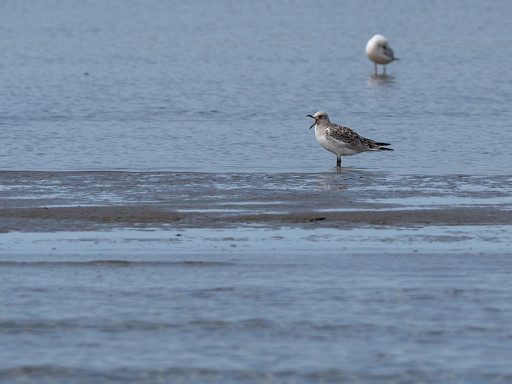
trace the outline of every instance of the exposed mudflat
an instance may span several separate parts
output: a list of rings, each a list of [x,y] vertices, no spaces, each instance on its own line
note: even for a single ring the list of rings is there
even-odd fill
[[[241,226],[290,227],[313,228],[322,227],[347,229],[364,226],[411,227],[417,226],[506,225],[512,223],[512,190],[510,176],[479,177],[457,176],[389,176],[385,174],[355,170],[345,170],[339,174],[219,174],[96,172],[0,172],[0,231],[48,232],[55,231],[81,231],[122,228],[233,228]]]

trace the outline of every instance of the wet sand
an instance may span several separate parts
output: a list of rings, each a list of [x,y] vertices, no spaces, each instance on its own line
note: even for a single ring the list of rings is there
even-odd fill
[[[166,255],[170,252],[192,255],[215,254],[221,257],[226,254],[297,253],[305,254],[346,252],[357,254],[424,252],[428,253],[479,252],[504,254],[512,248],[512,195],[511,178],[507,176],[475,176],[459,175],[445,176],[393,175],[356,169],[343,169],[341,173],[307,174],[222,174],[143,172],[0,172],[0,251],[26,257],[31,254],[60,255],[84,255],[95,259],[116,258],[135,260],[146,255]]]
[[[340,174],[224,174],[99,172],[0,172],[0,232],[20,231],[24,232],[91,231],[121,228],[234,228],[242,226],[277,228],[283,227],[348,229],[362,227],[393,227],[510,225],[512,221],[512,189],[509,176],[480,177],[460,176],[395,176],[349,169]]]
[[[397,210],[327,212],[316,212],[304,211],[285,213],[247,213],[231,212],[227,207],[225,212],[200,211],[194,212],[177,212],[166,206],[91,206],[86,207],[19,208],[0,209],[0,232],[18,231],[33,232],[76,231],[88,231],[118,228],[167,228],[171,226],[175,228],[235,228],[239,226],[292,227],[315,228],[319,227],[349,229],[364,226],[381,226],[404,227],[424,226],[495,225],[506,225],[512,223],[512,211],[484,207],[472,208]]]

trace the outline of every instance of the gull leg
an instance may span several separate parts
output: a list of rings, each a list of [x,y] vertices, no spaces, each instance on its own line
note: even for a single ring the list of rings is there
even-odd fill
[[[337,156],[337,168],[341,168],[341,157],[339,156]]]
[[[374,63],[374,66],[375,76],[379,75],[378,74],[378,70],[377,63]]]
[[[386,73],[386,66],[384,63],[383,68],[383,74],[385,77]]]

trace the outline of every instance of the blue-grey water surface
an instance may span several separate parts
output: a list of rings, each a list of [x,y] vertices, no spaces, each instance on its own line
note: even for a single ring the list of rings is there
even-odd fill
[[[512,278],[512,78],[508,67],[512,60],[512,4],[508,1],[267,1],[76,1],[4,1],[0,6],[0,346],[0,383],[512,383]],[[391,143],[395,152],[367,153],[344,158],[342,171],[336,171],[334,155],[319,147],[306,115],[324,109],[334,122],[348,126],[368,138]],[[387,76],[375,76],[364,51],[366,41],[377,32],[386,35],[399,60],[388,65]]]
[[[392,143],[396,153],[367,154],[344,159],[345,166],[376,168],[408,173],[502,173],[512,163],[510,125],[512,110],[512,79],[506,64],[512,61],[510,16],[511,5],[506,1],[424,4],[406,3],[402,1],[360,3],[327,1],[241,2],[171,2],[155,1],[57,1],[15,2],[3,4],[1,13],[0,110],[1,139],[0,168],[58,170],[122,169],[225,172],[326,170],[335,160],[316,143],[306,114],[327,110],[333,122],[348,125],[364,136]],[[400,60],[388,65],[388,78],[372,78],[373,65],[364,54],[365,41],[375,33],[385,34]]]

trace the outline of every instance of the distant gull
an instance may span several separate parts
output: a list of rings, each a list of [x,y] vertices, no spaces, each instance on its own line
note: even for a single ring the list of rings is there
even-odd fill
[[[331,123],[326,112],[319,111],[312,115],[306,115],[316,120],[310,128],[315,127],[315,136],[320,145],[337,156],[337,167],[341,167],[341,156],[348,156],[357,154],[363,152],[369,151],[394,150],[383,146],[391,145],[388,143],[384,143],[365,138],[359,135],[350,128]]]
[[[378,76],[378,71],[377,64],[383,65],[383,74],[386,75],[386,64],[399,59],[394,57],[394,53],[390,46],[387,38],[380,34],[376,34],[369,40],[366,46],[366,53],[369,59],[374,62],[375,75]]]

